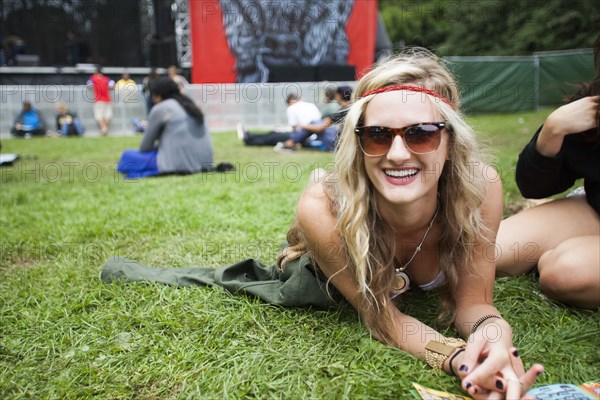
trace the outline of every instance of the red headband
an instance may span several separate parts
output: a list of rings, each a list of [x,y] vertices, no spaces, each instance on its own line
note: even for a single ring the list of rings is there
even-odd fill
[[[438,98],[443,101],[447,104],[453,109],[455,109],[454,105],[445,97],[436,91],[417,86],[409,85],[398,85],[392,86],[384,87],[372,90],[365,93],[360,97],[363,98],[367,96],[386,92],[404,90],[424,93]]]

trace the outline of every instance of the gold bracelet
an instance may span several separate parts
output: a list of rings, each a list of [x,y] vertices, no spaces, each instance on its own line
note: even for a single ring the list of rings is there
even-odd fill
[[[455,338],[442,338],[441,341],[429,341],[425,347],[425,359],[428,365],[435,369],[442,369],[444,363],[456,349],[458,349],[466,347],[466,343],[464,340]]]

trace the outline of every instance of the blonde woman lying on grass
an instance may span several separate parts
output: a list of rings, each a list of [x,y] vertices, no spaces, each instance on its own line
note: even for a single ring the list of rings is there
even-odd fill
[[[297,207],[297,222],[288,235],[289,246],[279,259],[282,266],[306,252],[331,284],[355,307],[375,337],[427,361],[429,365],[459,377],[463,388],[476,399],[518,399],[529,389],[544,367],[537,364],[526,372],[512,341],[512,329],[493,304],[495,265],[492,257],[485,256],[493,248],[503,208],[500,179],[489,179],[491,168],[483,164],[474,134],[458,111],[459,99],[454,79],[433,55],[423,50],[414,50],[378,66],[358,81],[335,154],[336,171],[307,187]],[[393,300],[410,288],[441,291],[443,295],[441,320],[453,322],[462,339],[447,338],[420,321],[399,311]],[[495,335],[485,333],[495,328]]]

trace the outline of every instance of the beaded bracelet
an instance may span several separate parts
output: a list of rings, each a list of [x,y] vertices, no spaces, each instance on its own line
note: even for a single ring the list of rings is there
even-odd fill
[[[475,333],[478,328],[480,327],[483,322],[489,319],[494,318],[502,319],[503,318],[499,315],[495,314],[488,314],[478,319],[473,326],[470,333],[471,334]]]
[[[433,369],[442,369],[444,363],[456,349],[464,348],[466,346],[466,342],[462,339],[450,338],[443,338],[439,341],[432,341],[428,342],[425,348],[425,360]]]

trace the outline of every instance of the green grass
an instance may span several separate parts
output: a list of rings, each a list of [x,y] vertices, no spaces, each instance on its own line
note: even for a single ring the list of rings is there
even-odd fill
[[[113,169],[122,149],[138,146],[140,138],[110,138],[3,140],[3,153],[20,153],[25,158],[12,167],[0,169],[0,399],[122,399],[321,398],[325,399],[406,398],[412,382],[461,394],[457,380],[435,372],[414,357],[374,341],[350,308],[342,306],[329,312],[275,307],[245,296],[233,296],[218,288],[176,288],[153,284],[105,285],[98,278],[101,266],[112,255],[125,256],[153,266],[221,266],[250,256],[271,263],[294,216],[294,207],[311,170],[318,166],[331,169],[331,154],[305,151],[290,155],[276,154],[271,149],[242,147],[233,133],[213,134],[217,160],[235,163],[236,173],[167,177],[125,182]],[[570,382],[576,383],[599,378],[600,319],[597,312],[574,310],[542,299],[533,276],[497,280],[496,305],[515,328],[515,341],[526,364],[541,362],[547,367],[541,383]],[[513,183],[514,165],[518,153],[547,114],[547,110],[534,113],[472,117],[471,122],[490,144],[505,186],[507,202],[521,200]],[[437,308],[435,295],[411,294],[404,303],[407,312],[433,323]]]

